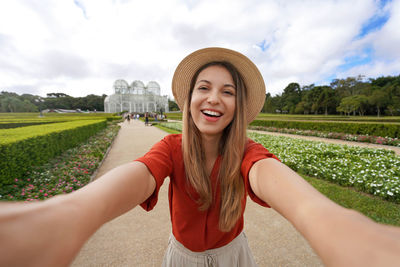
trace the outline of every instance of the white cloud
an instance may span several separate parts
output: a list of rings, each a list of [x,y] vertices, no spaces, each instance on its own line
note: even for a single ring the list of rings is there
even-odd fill
[[[385,25],[380,30],[369,34],[357,43],[357,48],[353,50],[354,54],[364,47],[372,46],[374,55],[371,61],[367,64],[354,67],[344,72],[339,72],[337,76],[341,77],[356,76],[360,74],[364,75],[369,78],[375,78],[381,76],[396,75],[400,75],[400,32],[398,28],[400,24],[400,1],[393,1],[385,8],[389,9],[389,18]]]
[[[318,82],[334,75],[344,75],[359,71],[366,75],[386,75],[398,72],[400,37],[396,26],[400,24],[399,1],[394,1],[386,7],[390,13],[390,19],[383,28],[360,39],[356,38],[363,24],[379,10],[376,2],[372,0],[348,1],[344,0],[318,1],[314,0],[302,1],[222,0],[190,1],[178,0],[166,1],[79,0],[80,8],[71,0],[49,1],[14,0],[16,1],[0,1],[0,88],[14,89],[30,93],[40,92],[44,95],[50,92],[62,92],[75,96],[83,96],[89,94],[112,94],[112,83],[121,77],[129,82],[138,79],[146,83],[152,79],[160,83],[163,94],[171,95],[170,85],[174,69],[182,58],[196,49],[208,46],[221,46],[237,50],[249,56],[259,67],[266,81],[268,91],[274,95],[281,92],[291,82],[298,82],[303,85]],[[376,58],[368,65],[356,67],[343,73],[338,73],[338,68],[349,56],[360,54],[367,45],[374,48]],[[262,51],[257,45],[265,40],[266,50]]]

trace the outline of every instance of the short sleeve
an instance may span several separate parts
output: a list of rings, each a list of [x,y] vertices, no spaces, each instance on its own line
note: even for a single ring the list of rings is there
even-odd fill
[[[241,172],[244,179],[245,184],[245,188],[247,193],[253,201],[265,207],[271,207],[265,202],[257,197],[251,188],[249,180],[249,173],[252,166],[258,161],[262,159],[269,158],[273,158],[279,160],[276,156],[268,151],[264,146],[249,139],[245,152],[241,167]]]
[[[159,142],[154,145],[145,155],[135,160],[144,163],[147,167],[155,179],[156,187],[152,195],[146,200],[140,204],[142,208],[148,211],[152,210],[157,203],[159,190],[165,179],[165,178],[171,174],[173,167],[170,145],[168,136]]]

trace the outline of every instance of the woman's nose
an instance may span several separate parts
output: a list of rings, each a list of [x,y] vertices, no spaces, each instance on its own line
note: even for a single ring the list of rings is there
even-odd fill
[[[218,104],[219,102],[219,96],[217,90],[211,90],[209,93],[207,100],[208,103],[213,104]]]

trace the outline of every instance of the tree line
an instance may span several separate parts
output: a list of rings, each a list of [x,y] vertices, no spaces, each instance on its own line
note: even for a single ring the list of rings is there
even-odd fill
[[[384,115],[400,115],[400,75],[366,79],[362,75],[355,77],[349,77],[345,79],[335,79],[328,85],[317,86],[313,84],[309,85],[301,86],[297,83],[291,83],[285,88],[281,94],[273,96],[269,93],[266,94],[266,100],[261,112],[268,113],[301,114],[319,114],[332,115],[336,114],[349,115],[373,115],[377,116]],[[91,94],[85,97],[73,97],[63,93],[49,93],[43,98],[39,96],[28,94],[19,95],[15,93],[3,91],[0,94],[0,112],[36,112],[46,109],[75,109],[104,111],[104,100],[107,95],[103,94],[102,96]],[[174,111],[179,109],[175,102],[169,99],[169,110]]]
[[[313,84],[304,86],[301,86],[297,83],[291,83],[286,87],[282,93],[272,97],[270,93],[266,94],[266,100],[262,112],[267,113],[308,114],[320,114],[365,115],[373,115],[378,116],[383,115],[400,115],[400,76],[390,76],[366,79],[362,75],[355,77],[349,77],[345,79],[334,79],[329,85],[317,86]]]
[[[79,109],[83,111],[104,111],[104,99],[108,96],[104,94],[101,96],[91,94],[84,97],[73,97],[63,93],[48,93],[46,98],[30,94],[25,94],[19,95],[13,92],[2,91],[0,94],[0,112],[39,112],[40,110],[51,109],[63,109],[74,110]],[[169,109],[171,111],[178,111],[179,108],[175,101],[168,99]]]
[[[40,110],[51,109],[63,109],[74,110],[79,109],[83,111],[104,111],[104,100],[107,95],[103,94],[102,96],[91,94],[84,97],[73,97],[63,93],[48,93],[46,98],[30,94],[26,94],[18,95],[17,93],[2,91],[0,94],[0,112],[39,112]]]

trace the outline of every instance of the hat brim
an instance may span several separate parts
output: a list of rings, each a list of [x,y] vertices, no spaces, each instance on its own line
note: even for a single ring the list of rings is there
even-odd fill
[[[208,63],[215,61],[225,61],[231,63],[238,71],[241,75],[247,88],[247,99],[246,108],[247,122],[249,123],[254,120],[263,107],[266,93],[264,80],[260,72],[254,63],[244,55],[238,52],[229,49],[216,47],[211,47],[198,50],[185,57],[178,66],[175,71],[172,82],[172,89],[175,100],[182,111],[184,106],[185,100],[189,96],[191,79],[199,68]]]

